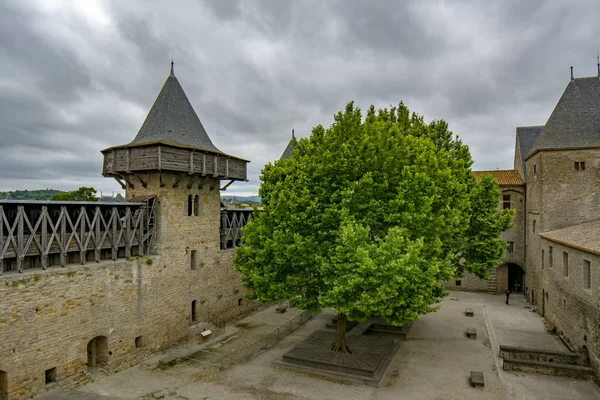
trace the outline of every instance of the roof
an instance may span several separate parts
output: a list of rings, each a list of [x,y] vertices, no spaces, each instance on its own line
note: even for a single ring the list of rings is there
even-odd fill
[[[526,176],[526,166],[525,159],[533,147],[544,127],[542,124],[538,126],[532,126],[516,127],[516,135],[518,140],[522,166],[523,170],[524,176]]]
[[[291,158],[294,147],[294,138],[292,138],[289,142],[283,153],[281,157],[282,160],[286,160]]]
[[[509,185],[513,186],[524,185],[523,179],[517,170],[492,170],[488,171],[473,171],[475,178],[479,183],[484,175],[491,175],[498,181],[499,185]]]
[[[138,145],[157,142],[174,145],[179,145],[219,153],[223,153],[214,146],[178,80],[171,71],[137,135],[129,145]]]
[[[530,156],[541,150],[600,147],[600,79],[597,77],[573,78],[567,86],[531,151],[526,157]]]
[[[590,222],[548,232],[540,233],[540,237],[562,244],[585,251],[600,254],[600,220]]]

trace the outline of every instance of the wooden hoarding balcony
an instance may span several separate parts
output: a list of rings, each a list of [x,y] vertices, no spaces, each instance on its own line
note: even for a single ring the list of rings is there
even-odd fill
[[[242,229],[252,217],[253,209],[226,209],[221,211],[220,238],[222,250],[233,248],[239,244],[242,236]]]
[[[127,258],[135,255],[154,254],[155,222],[155,213],[154,198],[150,197],[144,202],[64,202],[0,200],[0,275],[4,272],[21,272],[25,269],[44,269],[52,265],[66,266],[71,263],[82,263],[107,259]]]

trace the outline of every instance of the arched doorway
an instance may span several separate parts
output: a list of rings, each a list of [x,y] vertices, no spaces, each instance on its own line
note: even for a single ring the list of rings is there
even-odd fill
[[[88,368],[95,368],[107,365],[109,352],[108,351],[108,338],[105,336],[98,336],[89,341],[87,348],[87,364]]]
[[[524,276],[524,272],[522,268],[517,264],[509,263],[508,266],[508,287],[512,293],[523,293],[524,285],[523,287]]]

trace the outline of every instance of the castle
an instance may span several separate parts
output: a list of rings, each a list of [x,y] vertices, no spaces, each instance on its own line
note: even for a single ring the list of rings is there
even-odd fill
[[[526,298],[557,332],[571,350],[583,354],[600,374],[600,62],[597,77],[574,78],[571,68],[571,79],[545,125],[516,128],[516,144],[513,170],[495,171],[475,171],[476,178],[488,173],[496,178],[502,192],[498,207],[515,209],[514,227],[501,235],[507,243],[507,249],[501,265],[489,274],[489,280],[482,281],[467,273],[464,278],[446,284],[449,289],[481,290],[502,294],[507,288],[514,292],[523,292]]]
[[[234,246],[240,241],[241,229],[252,215],[249,210],[221,207],[219,193],[235,181],[246,181],[248,161],[225,153],[215,147],[172,70],[133,142],[103,150],[103,176],[115,178],[126,191],[126,202],[59,202],[0,200],[0,400],[26,399],[57,386],[70,387],[87,382],[98,369],[114,370],[125,368],[168,346],[188,340],[201,321],[217,324],[252,311],[256,305],[244,299],[244,289],[231,261]],[[508,245],[502,264],[491,272],[487,282],[468,275],[447,284],[450,288],[503,293],[507,288],[524,294],[542,316],[554,324],[572,350],[589,354],[590,363],[600,372],[600,94],[600,65],[598,77],[572,78],[545,126],[517,127],[514,169],[506,171],[475,171],[477,180],[487,173],[497,178],[502,192],[498,207],[515,209],[514,226],[501,235]],[[291,157],[293,138],[282,158]]]
[[[57,386],[70,387],[86,383],[97,370],[115,371],[137,363],[149,355],[181,341],[186,341],[197,332],[199,323],[223,324],[227,320],[250,312],[256,305],[244,298],[244,289],[231,261],[234,246],[240,241],[240,229],[251,217],[251,210],[221,208],[219,191],[236,181],[245,181],[248,161],[222,152],[214,146],[171,68],[171,72],[137,135],[131,143],[104,149],[103,175],[117,180],[126,191],[126,202],[55,202],[10,200],[0,201],[0,377],[0,400],[26,399]]]

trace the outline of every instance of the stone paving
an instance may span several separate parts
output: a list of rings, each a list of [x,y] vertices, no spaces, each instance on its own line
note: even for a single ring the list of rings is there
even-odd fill
[[[81,397],[64,397],[48,395],[42,400],[76,399],[87,400],[161,399],[170,400],[208,400],[219,399],[264,400],[349,399],[365,400],[410,399],[454,400],[527,400],[531,399],[566,400],[600,400],[600,390],[592,382],[537,375],[501,371],[502,360],[497,357],[498,343],[526,346],[534,343],[560,350],[560,342],[544,332],[541,318],[534,313],[527,311],[523,299],[512,295],[510,307],[505,305],[503,296],[455,292],[441,302],[441,308],[437,313],[426,315],[414,323],[407,340],[401,347],[392,363],[389,375],[381,389],[362,385],[344,384],[281,368],[274,365],[286,352],[313,332],[324,327],[334,314],[327,310],[281,340],[271,348],[247,362],[222,371],[196,362],[179,364],[163,371],[151,370],[149,362],[101,379],[79,390]],[[267,309],[241,322],[253,326],[253,321],[283,318],[272,309]],[[482,371],[485,379],[485,388],[472,388],[469,383],[470,371]],[[476,339],[466,337],[466,327],[476,327],[478,335]],[[467,317],[463,310],[473,307],[474,317]],[[238,336],[229,341],[231,348],[235,349],[234,341],[245,334],[240,331]],[[90,395],[104,395],[108,398],[86,397]]]

